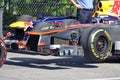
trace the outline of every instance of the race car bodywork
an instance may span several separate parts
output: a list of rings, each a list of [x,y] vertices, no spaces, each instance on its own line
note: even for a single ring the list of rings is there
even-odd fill
[[[120,21],[116,21],[115,23],[111,25],[109,24],[79,24],[66,26],[62,26],[58,28],[57,28],[53,25],[51,25],[47,23],[42,23],[44,24],[44,28],[42,25],[42,27],[40,26],[41,29],[34,29],[31,31],[26,33],[30,36],[29,37],[26,44],[26,50],[31,51],[39,52],[43,54],[49,53],[49,54],[53,55],[53,54],[61,56],[74,56],[81,55],[80,51],[83,50],[84,52],[84,56],[88,61],[95,62],[100,62],[109,57],[107,56],[114,55],[120,55],[119,50],[120,50],[118,46],[119,46],[120,40],[119,34],[120,32]],[[46,27],[54,27],[51,29],[47,30]]]
[[[57,26],[57,27],[62,26],[62,22],[63,23],[65,19],[75,19],[75,17],[67,16],[61,17],[63,16],[59,17],[45,17],[40,19],[36,19],[36,20],[31,16],[27,15],[23,15],[18,19],[19,20],[15,22],[10,24],[9,27],[10,28],[11,28],[13,32],[13,29],[15,29],[13,33],[12,34],[13,36],[11,38],[4,40],[7,46],[8,46],[7,48],[7,50],[9,46],[11,50],[12,49],[15,50],[24,48],[24,44],[26,44],[26,41],[28,37],[29,36],[25,34],[25,32],[30,31],[31,31],[33,27],[36,27],[36,25],[42,22],[46,22],[51,23]],[[119,12],[119,0],[97,0],[99,1],[98,4],[98,8],[95,12],[93,16],[93,22],[96,23],[101,23],[110,24],[114,23],[115,20],[118,20],[120,10]],[[117,6],[117,8],[114,7]],[[98,16],[99,14],[99,18]],[[47,26],[46,28],[48,28]],[[107,4],[109,5],[106,5]]]
[[[23,15],[19,17],[18,21],[15,22],[10,24],[9,27],[9,31],[11,28],[12,33],[11,31],[11,36],[10,37],[5,39],[4,41],[7,47],[7,49],[19,50],[20,49],[25,49],[25,45],[24,45],[26,41],[26,40],[28,37],[27,33],[26,35],[25,32],[30,31],[31,31],[34,26],[35,28],[38,23],[38,25],[41,24],[43,22],[51,23],[55,25],[57,26],[55,27],[57,27],[61,26],[65,19],[76,18],[71,16],[57,17],[46,17],[42,19],[36,19],[36,20],[31,16],[27,15]]]
[[[94,13],[93,17],[98,16],[98,15],[103,17],[104,16],[109,16],[107,15],[112,16],[119,17],[120,19],[120,0],[99,0],[98,3],[98,8]]]

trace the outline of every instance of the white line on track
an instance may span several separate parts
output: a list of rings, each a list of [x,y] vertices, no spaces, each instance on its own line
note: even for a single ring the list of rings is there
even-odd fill
[[[105,78],[93,79],[82,79],[85,80],[120,80],[120,77],[116,77],[118,78]]]

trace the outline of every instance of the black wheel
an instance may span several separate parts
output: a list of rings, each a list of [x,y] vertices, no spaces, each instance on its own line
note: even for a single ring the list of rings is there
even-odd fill
[[[33,21],[34,18],[32,16],[28,15],[21,15],[18,19],[18,21],[24,21],[29,22]]]
[[[71,25],[76,24],[80,24],[80,22],[78,20],[74,19],[65,19],[62,25],[62,27],[70,26]]]
[[[0,39],[0,67],[3,65],[6,60],[7,52],[6,47],[2,39]]]
[[[83,34],[82,33],[81,39],[81,43],[83,47],[84,51],[84,56],[88,61],[93,62],[101,62],[107,58],[110,54],[112,49],[112,44],[111,37],[108,32],[104,29],[100,28],[88,28],[88,30],[87,28]]]
[[[33,27],[32,31],[35,32],[48,31],[55,29],[55,26],[51,23],[45,22],[41,22],[39,23]]]

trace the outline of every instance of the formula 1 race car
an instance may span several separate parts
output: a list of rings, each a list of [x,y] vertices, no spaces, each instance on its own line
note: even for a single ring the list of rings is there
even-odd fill
[[[22,28],[25,25],[27,25],[27,28],[24,28],[23,30],[27,30],[28,28],[29,27],[32,26],[32,29],[28,30],[27,32],[25,31],[25,36],[27,35],[27,37],[24,42],[23,36],[17,35],[17,37],[20,37],[14,40],[12,39],[6,39],[5,42],[8,45],[10,42],[10,48],[14,50],[24,49],[24,51],[31,51],[39,53],[43,55],[48,55],[67,56],[74,56],[83,55],[85,58],[86,59],[91,62],[99,62],[103,61],[109,57],[110,56],[115,55],[120,56],[120,47],[119,49],[120,44],[120,40],[119,36],[120,30],[120,25],[119,14],[116,15],[118,16],[110,15],[107,12],[110,10],[102,10],[101,7],[104,6],[100,2],[99,11],[96,11],[94,15],[95,23],[96,24],[80,24],[77,20],[73,19],[70,19],[62,18],[62,21],[57,18],[56,20],[52,20],[52,23],[50,18],[47,20],[45,19],[39,23],[39,22],[35,21],[35,25],[34,26],[34,21],[27,23],[24,20]],[[23,47],[21,49],[21,45],[25,47]],[[58,20],[57,24],[56,26],[56,22]],[[20,31],[15,31],[18,32],[22,32]],[[83,54],[80,52],[83,51]],[[119,12],[119,10],[116,11]],[[112,1],[114,0],[109,0]],[[101,13],[99,12],[102,11]],[[15,35],[17,34],[16,32]]]
[[[57,27],[61,26],[65,19],[75,19],[75,17],[68,16],[60,17],[45,17],[40,19],[36,19],[36,20],[31,16],[27,15],[24,15],[20,16],[18,20],[15,22],[10,24],[9,27],[10,28],[9,31],[11,29],[12,32],[11,37],[8,38],[3,41],[5,42],[7,46],[7,50],[9,48],[15,50],[22,49],[26,46],[23,46],[25,43],[28,37],[29,36],[25,34],[25,32],[30,31],[31,31],[33,27],[36,27],[36,25],[42,22],[46,22],[54,24]],[[105,0],[100,0],[96,1],[98,2],[98,8],[93,15],[93,20],[92,18],[93,23],[101,23],[110,24],[114,23],[115,20],[118,20],[119,12],[119,10],[117,9],[120,7],[119,4],[119,0],[114,0],[116,1],[112,0],[109,1]],[[118,8],[114,8],[114,6],[117,6]],[[107,4],[109,5],[104,5]]]
[[[19,50],[20,49],[25,49],[25,46],[24,45],[28,37],[27,33],[26,35],[25,32],[30,31],[31,31],[33,27],[37,27],[39,25],[43,22],[46,22],[51,23],[55,25],[57,26],[55,27],[57,27],[61,26],[65,19],[73,19],[76,17],[68,16],[61,17],[63,16],[59,17],[46,17],[41,19],[37,19],[35,20],[32,16],[28,15],[24,15],[20,16],[16,22],[10,24],[9,26],[9,30],[11,30],[11,32],[6,33],[9,34],[11,33],[11,36],[10,37],[5,39],[4,41],[7,47],[7,49]]]
[[[84,52],[84,54],[83,54],[85,58],[86,59],[91,62],[99,62],[103,61],[107,58],[112,55],[115,55],[120,56],[120,47],[119,49],[120,43],[120,36],[119,38],[120,30],[120,20],[117,21],[116,20],[114,24],[78,24],[66,26],[64,25],[58,28],[54,27],[56,26],[49,23],[44,22],[39,25],[39,30],[38,27],[34,27],[32,30],[32,31],[26,33],[30,36],[29,37],[26,43],[26,50],[29,51],[33,51],[37,52],[41,54],[48,54],[62,56],[74,56],[81,55],[81,50],[85,51]],[[44,26],[42,25],[43,23],[44,25]],[[48,28],[49,26],[49,30]]]

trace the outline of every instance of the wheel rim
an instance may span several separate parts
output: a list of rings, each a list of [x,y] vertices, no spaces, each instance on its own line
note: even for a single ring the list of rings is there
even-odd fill
[[[97,55],[102,56],[103,56],[107,53],[103,52],[106,51],[106,50],[108,46],[108,43],[106,38],[103,36],[99,36],[97,39],[95,44],[94,45],[96,46],[96,50],[99,54]]]

